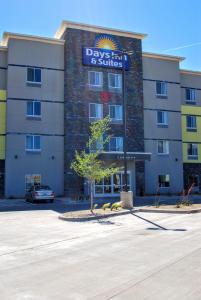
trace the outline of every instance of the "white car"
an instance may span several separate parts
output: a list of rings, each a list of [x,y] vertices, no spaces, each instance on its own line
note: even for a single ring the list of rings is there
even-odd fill
[[[36,201],[43,200],[47,200],[51,202],[51,203],[54,202],[55,196],[54,192],[52,190],[49,186],[45,185],[39,185],[35,186],[32,186],[28,192],[26,193],[25,197],[27,201],[35,202]]]

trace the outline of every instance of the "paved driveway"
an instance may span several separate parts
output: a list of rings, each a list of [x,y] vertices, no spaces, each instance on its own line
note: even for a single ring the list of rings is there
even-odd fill
[[[85,202],[84,201],[75,203],[75,201],[70,201],[65,198],[57,198],[59,199],[55,199],[54,203],[44,202],[46,201],[36,202],[34,203],[25,201],[25,199],[0,199],[0,212],[24,211],[43,210],[51,210],[62,213],[70,210],[74,210],[79,208],[82,209],[90,207],[89,203]]]
[[[189,215],[178,215],[137,213],[133,215],[117,217],[106,220],[83,223],[70,223],[58,220],[58,211],[48,209],[44,210],[0,212],[0,300],[48,300],[89,299],[102,300],[106,299],[139,300],[144,299],[149,300],[201,300],[201,214]]]

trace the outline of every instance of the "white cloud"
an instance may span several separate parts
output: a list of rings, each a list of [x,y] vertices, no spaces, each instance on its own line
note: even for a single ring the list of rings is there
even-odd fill
[[[170,48],[162,51],[162,52],[166,52],[175,50],[179,50],[185,48],[193,47],[194,46],[201,45],[201,42],[196,42],[198,43],[194,43],[186,45],[178,46],[180,47]]]

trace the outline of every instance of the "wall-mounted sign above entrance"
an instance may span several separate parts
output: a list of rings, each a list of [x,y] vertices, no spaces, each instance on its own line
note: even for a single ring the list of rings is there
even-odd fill
[[[119,45],[118,41],[112,36],[104,34],[100,34],[98,35],[97,35],[94,43],[94,47],[83,47],[82,52],[82,60],[84,65],[92,66],[109,68],[122,69],[124,65],[126,71],[127,70],[129,69],[129,58],[127,54],[122,55],[121,48]]]

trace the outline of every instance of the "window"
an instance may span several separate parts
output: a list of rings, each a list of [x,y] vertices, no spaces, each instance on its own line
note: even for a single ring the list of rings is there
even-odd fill
[[[188,159],[193,159],[197,160],[198,158],[198,145],[196,144],[189,143],[187,147]]]
[[[105,150],[105,145],[104,143],[105,139],[103,136],[101,139],[89,147],[92,152],[98,150],[102,150],[112,152],[123,152],[123,137],[111,137],[108,144]]]
[[[39,101],[28,101],[27,104],[27,116],[32,117],[40,117],[41,115],[41,102]]]
[[[110,195],[117,195],[122,191],[125,184],[124,176],[124,172],[120,172],[113,175],[108,178],[104,178],[104,179],[100,181],[96,181],[95,183],[94,192],[96,196],[105,194]],[[127,173],[127,178],[128,188],[130,191],[131,187],[131,176],[130,172]]]
[[[164,111],[157,111],[157,124],[160,126],[168,126],[168,112]]]
[[[120,89],[122,88],[122,75],[120,74],[109,73],[108,76],[109,88]]]
[[[112,121],[122,121],[122,105],[109,105],[109,115]]]
[[[160,96],[167,96],[167,83],[162,81],[157,81],[156,84],[156,94]]]
[[[197,130],[196,117],[197,116],[193,116],[190,115],[186,116],[186,124],[187,130],[191,130],[195,131]]]
[[[169,141],[159,140],[157,143],[157,153],[161,155],[165,154],[169,154]]]
[[[25,190],[28,191],[29,191],[32,186],[35,185],[40,185],[41,183],[41,175],[39,174],[28,174],[30,175],[25,175]]]
[[[88,75],[89,83],[90,86],[101,87],[102,87],[103,83],[103,76],[102,72],[89,71]]]
[[[33,83],[41,83],[41,69],[39,68],[27,68],[27,81]]]
[[[158,183],[160,188],[166,188],[170,187],[170,175],[159,175],[158,178]]]
[[[99,150],[103,150],[103,138],[100,139],[100,140],[96,142],[96,149]]]
[[[41,140],[39,135],[27,135],[26,138],[26,150],[29,151],[40,151],[41,149]]]
[[[109,143],[109,151],[113,151],[122,152],[123,150],[123,138],[121,137],[111,137]]]
[[[103,145],[104,147],[103,142],[103,138],[102,136],[99,140],[94,143],[90,145],[90,150],[91,152],[99,150],[103,150]]]
[[[190,102],[195,103],[196,101],[196,90],[191,88],[186,88],[185,92],[186,90],[186,102]]]
[[[96,120],[94,121],[101,119],[102,119],[103,115],[103,105],[101,104],[94,103],[90,103],[89,108],[89,114],[90,120]]]

